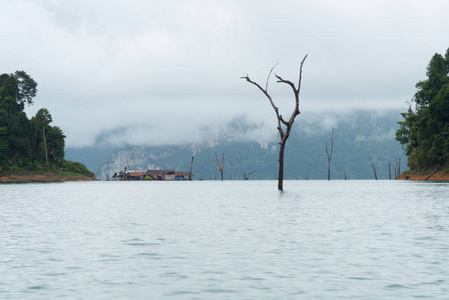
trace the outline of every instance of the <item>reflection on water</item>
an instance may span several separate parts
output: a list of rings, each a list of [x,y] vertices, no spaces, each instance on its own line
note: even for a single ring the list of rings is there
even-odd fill
[[[0,299],[51,299],[56,298],[79,299],[157,299],[164,298],[187,299],[381,299],[415,298],[446,299],[449,287],[449,237],[448,233],[449,219],[448,183],[381,181],[285,181],[285,192],[278,192],[274,181],[205,181],[201,182],[100,182],[37,184],[0,184]]]

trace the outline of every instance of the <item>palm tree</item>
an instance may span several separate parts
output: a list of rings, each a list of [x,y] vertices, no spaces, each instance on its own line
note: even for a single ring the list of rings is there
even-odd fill
[[[36,114],[36,119],[40,127],[41,126],[42,126],[43,138],[45,151],[45,155],[46,163],[48,163],[48,153],[46,141],[45,129],[52,121],[52,117],[48,110],[45,108],[41,108]]]

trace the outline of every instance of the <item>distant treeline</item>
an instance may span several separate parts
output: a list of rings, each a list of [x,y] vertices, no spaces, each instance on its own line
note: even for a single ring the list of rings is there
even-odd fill
[[[92,175],[82,164],[64,160],[65,135],[59,126],[51,126],[52,121],[52,117],[47,109],[42,108],[29,120],[24,110],[26,104],[31,105],[37,92],[37,83],[24,71],[17,71],[13,74],[4,74],[0,75],[0,173],[7,173],[23,171],[39,171],[62,170],[69,172],[81,173],[87,175]]]
[[[399,122],[400,128],[396,134],[396,139],[405,147],[408,158],[408,164],[411,170],[422,171],[435,171],[440,170],[449,166],[449,79],[448,75],[449,71],[449,48],[444,57],[440,54],[436,53],[432,58],[427,67],[427,79],[416,84],[417,91],[412,100],[415,104],[413,108],[411,102],[408,111],[401,113],[405,121]]]

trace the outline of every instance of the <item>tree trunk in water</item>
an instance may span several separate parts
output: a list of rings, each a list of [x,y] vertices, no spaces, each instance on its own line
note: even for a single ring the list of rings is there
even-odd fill
[[[44,129],[44,125],[43,128],[43,135],[44,143],[45,153],[46,163],[48,163],[48,154],[46,142],[46,138]]]
[[[284,154],[285,144],[287,139],[282,138],[281,140],[279,154],[279,165],[278,184],[278,190],[282,191],[283,189],[284,162]]]
[[[224,153],[222,153],[222,161],[221,165],[220,165],[217,154],[215,153],[216,162],[217,168],[220,172],[221,174],[221,181],[223,181],[223,175],[224,159]]]
[[[333,147],[335,140],[338,136],[334,136],[334,127],[331,127],[330,144],[330,152],[328,151],[327,142],[325,145],[325,151],[327,155],[328,161],[328,181],[330,181],[330,165],[333,153]]]
[[[377,177],[377,175],[376,170],[374,164],[372,166],[374,172],[375,180],[379,179]]]
[[[193,164],[194,159],[194,155],[193,157],[192,155],[190,168],[188,180],[191,181],[192,179],[192,175],[191,177]]]
[[[375,180],[377,180],[377,175],[375,167],[375,164],[374,155],[371,155],[371,158],[370,156],[369,161],[372,167],[374,172]]]

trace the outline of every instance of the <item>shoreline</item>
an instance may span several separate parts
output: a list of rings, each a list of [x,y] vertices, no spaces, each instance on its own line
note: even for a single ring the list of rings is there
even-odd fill
[[[54,182],[77,181],[97,181],[97,179],[85,176],[57,175],[50,173],[48,174],[18,174],[4,175],[0,175],[0,183],[31,183],[50,182]]]
[[[50,173],[45,174],[22,174],[0,175],[0,183],[28,183],[63,182],[70,181],[74,182],[87,181],[98,181],[98,179],[92,177],[82,176],[57,175]],[[414,174],[402,174],[395,179],[397,180],[427,181],[449,181],[449,175],[443,171],[439,171],[434,173]]]
[[[399,180],[404,180],[425,181],[449,181],[449,174],[448,174],[443,171],[438,171],[433,173],[415,174],[402,174],[395,179]]]

